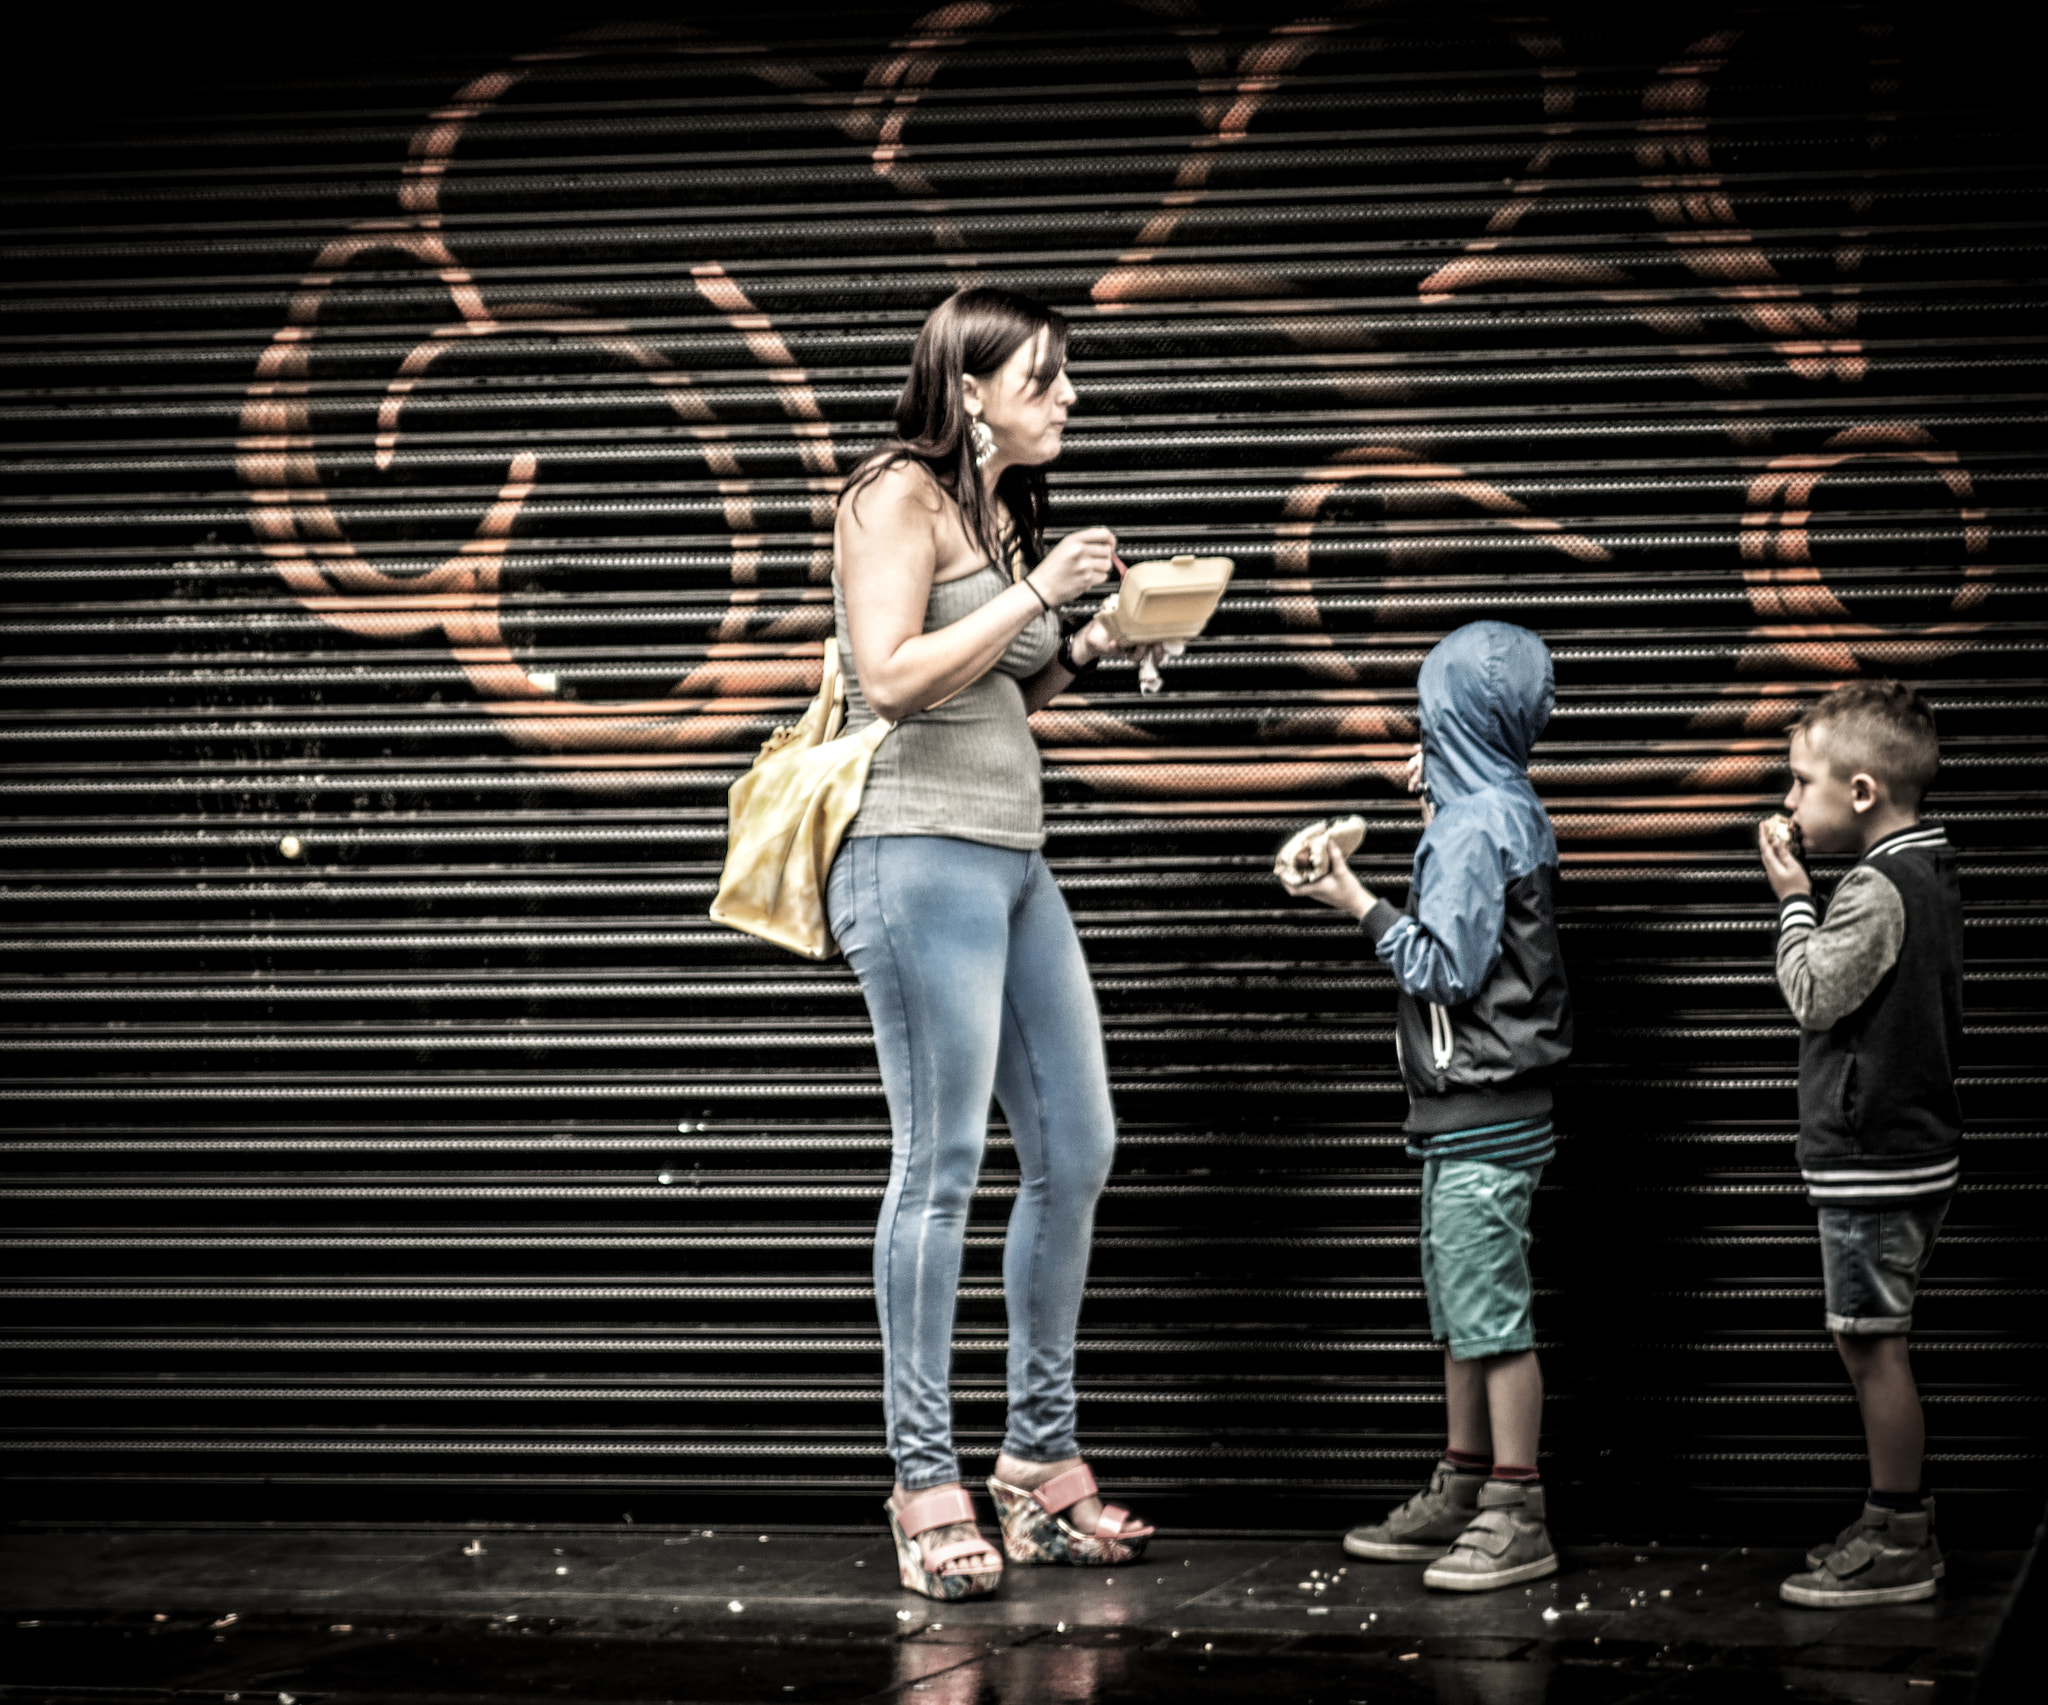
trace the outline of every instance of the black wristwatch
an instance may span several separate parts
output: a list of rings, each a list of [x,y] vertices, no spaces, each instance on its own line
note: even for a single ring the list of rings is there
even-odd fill
[[[1091,658],[1085,663],[1075,660],[1073,648],[1075,638],[1088,624],[1088,619],[1077,620],[1070,624],[1063,624],[1063,631],[1056,655],[1057,663],[1071,675],[1077,678],[1094,667],[1100,661],[1099,657]]]

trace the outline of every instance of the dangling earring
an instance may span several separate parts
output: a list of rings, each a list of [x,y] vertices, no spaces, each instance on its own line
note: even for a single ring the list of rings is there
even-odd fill
[[[971,424],[969,434],[969,443],[974,462],[978,468],[986,465],[995,456],[997,447],[992,430],[980,418],[974,418]]]

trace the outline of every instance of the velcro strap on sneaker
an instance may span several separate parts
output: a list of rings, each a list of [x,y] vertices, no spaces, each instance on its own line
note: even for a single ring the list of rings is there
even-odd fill
[[[1839,1578],[1844,1578],[1861,1572],[1877,1560],[1885,1549],[1881,1541],[1860,1533],[1826,1560],[1827,1571]]]
[[[1510,1519],[1498,1511],[1489,1511],[1477,1516],[1465,1529],[1454,1543],[1455,1547],[1476,1550],[1489,1557],[1497,1558],[1504,1554],[1514,1541],[1514,1528]]]
[[[1049,1514],[1056,1514],[1087,1498],[1097,1494],[1098,1486],[1091,1470],[1084,1463],[1052,1477],[1033,1492],[1033,1499]]]
[[[906,1536],[913,1538],[934,1528],[965,1522],[973,1522],[976,1518],[971,1500],[963,1488],[956,1485],[935,1489],[913,1496],[896,1511],[896,1519]]]

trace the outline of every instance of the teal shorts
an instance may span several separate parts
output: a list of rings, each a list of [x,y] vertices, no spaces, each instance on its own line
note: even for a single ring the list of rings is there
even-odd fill
[[[1480,1160],[1424,1160],[1421,1197],[1420,1254],[1433,1338],[1448,1345],[1453,1358],[1461,1361],[1534,1349],[1533,1296],[1529,1265],[1531,1206],[1542,1168],[1515,1168]]]

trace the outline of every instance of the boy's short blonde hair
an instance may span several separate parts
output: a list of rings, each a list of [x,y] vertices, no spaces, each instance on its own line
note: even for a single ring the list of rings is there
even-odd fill
[[[1916,809],[1935,777],[1940,757],[1934,716],[1918,691],[1890,679],[1851,682],[1823,697],[1794,725],[1840,781],[1863,772],[1882,782],[1896,805]]]

